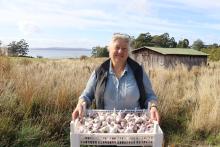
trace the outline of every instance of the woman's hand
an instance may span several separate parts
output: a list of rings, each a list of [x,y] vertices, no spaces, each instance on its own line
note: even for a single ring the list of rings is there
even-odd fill
[[[82,100],[79,100],[79,101],[75,109],[72,114],[72,120],[74,120],[78,117],[81,119],[83,116],[85,112],[86,108],[86,102]]]
[[[153,120],[158,121],[159,124],[160,118],[159,114],[157,108],[157,107],[151,107],[150,110],[150,119]]]

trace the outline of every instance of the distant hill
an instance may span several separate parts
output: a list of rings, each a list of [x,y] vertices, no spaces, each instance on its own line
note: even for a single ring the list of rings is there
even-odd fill
[[[30,50],[69,50],[82,51],[91,51],[91,49],[83,48],[73,48],[59,47],[51,47],[47,48],[30,48]]]

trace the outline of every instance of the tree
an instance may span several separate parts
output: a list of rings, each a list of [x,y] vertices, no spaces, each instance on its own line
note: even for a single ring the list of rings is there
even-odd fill
[[[167,46],[168,48],[168,42],[170,39],[169,38],[169,34],[167,33],[165,33],[161,35],[154,35],[152,38],[152,42],[153,46],[166,48]]]
[[[139,48],[145,46],[153,46],[152,42],[151,44],[152,38],[152,37],[149,32],[145,33],[142,33],[135,39],[133,44],[133,48]]]
[[[160,47],[161,47],[162,43],[162,39],[161,36],[155,35],[154,37],[153,35],[152,42],[153,46]]]
[[[217,43],[213,43],[212,48],[218,48],[219,47]]]
[[[188,48],[189,46],[189,40],[187,39],[182,39],[184,40],[180,40],[177,46],[177,47],[182,48]]]
[[[156,47],[171,48],[175,48],[177,46],[177,42],[175,41],[174,37],[170,37],[168,33],[164,33],[160,35],[157,35],[151,36],[149,32],[147,33],[142,33],[134,40],[134,44],[133,48],[139,48],[145,46],[149,46],[149,47],[153,46]]]
[[[26,55],[28,54],[26,53],[30,50],[29,49],[28,50],[29,46],[27,42],[23,39],[21,40],[17,43],[19,47],[18,52],[18,54],[23,56]]]
[[[193,42],[192,47],[193,48],[197,50],[201,50],[204,46],[204,44],[202,40],[198,39],[197,40]]]
[[[184,48],[188,48],[189,46],[189,40],[188,39],[184,39],[183,42],[183,46]]]
[[[21,39],[19,42],[13,41],[8,45],[8,49],[11,55],[12,54],[14,56],[23,56],[27,55],[28,49],[29,51],[29,46],[24,39]]]
[[[12,41],[8,46],[8,50],[10,55],[14,56],[18,56],[18,50],[19,46],[18,48],[16,41]]]
[[[175,41],[174,37],[172,37],[170,38],[168,33],[165,33],[161,35],[156,35],[152,37],[151,45],[152,44],[154,45],[152,46],[167,48],[175,48],[177,46],[177,42]]]
[[[170,43],[168,43],[170,39],[169,36],[169,34],[167,33],[165,33],[161,35],[160,34],[161,40],[160,46],[164,48],[166,48],[170,45],[167,45]]]
[[[218,48],[219,47],[217,43],[213,43],[213,44],[208,46],[208,48]]]
[[[108,57],[109,55],[109,53],[106,45],[105,47],[95,46],[97,47],[93,47],[92,50],[92,56],[95,57]]]
[[[173,36],[167,43],[167,47],[170,48],[176,48],[177,44],[177,43],[174,38]]]

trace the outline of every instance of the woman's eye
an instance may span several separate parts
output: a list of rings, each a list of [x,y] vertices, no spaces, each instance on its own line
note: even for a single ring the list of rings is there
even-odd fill
[[[121,48],[117,46],[116,45],[116,50],[119,50]]]

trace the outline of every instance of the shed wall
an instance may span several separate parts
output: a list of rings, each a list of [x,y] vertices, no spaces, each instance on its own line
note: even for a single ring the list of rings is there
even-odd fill
[[[154,51],[147,49],[141,49],[132,54],[132,58],[145,67],[146,67],[149,69],[160,67],[171,68],[175,67],[178,64],[183,64],[189,68],[190,68],[193,66],[197,66],[206,65],[207,63],[207,56],[201,56],[183,55],[164,55]]]

